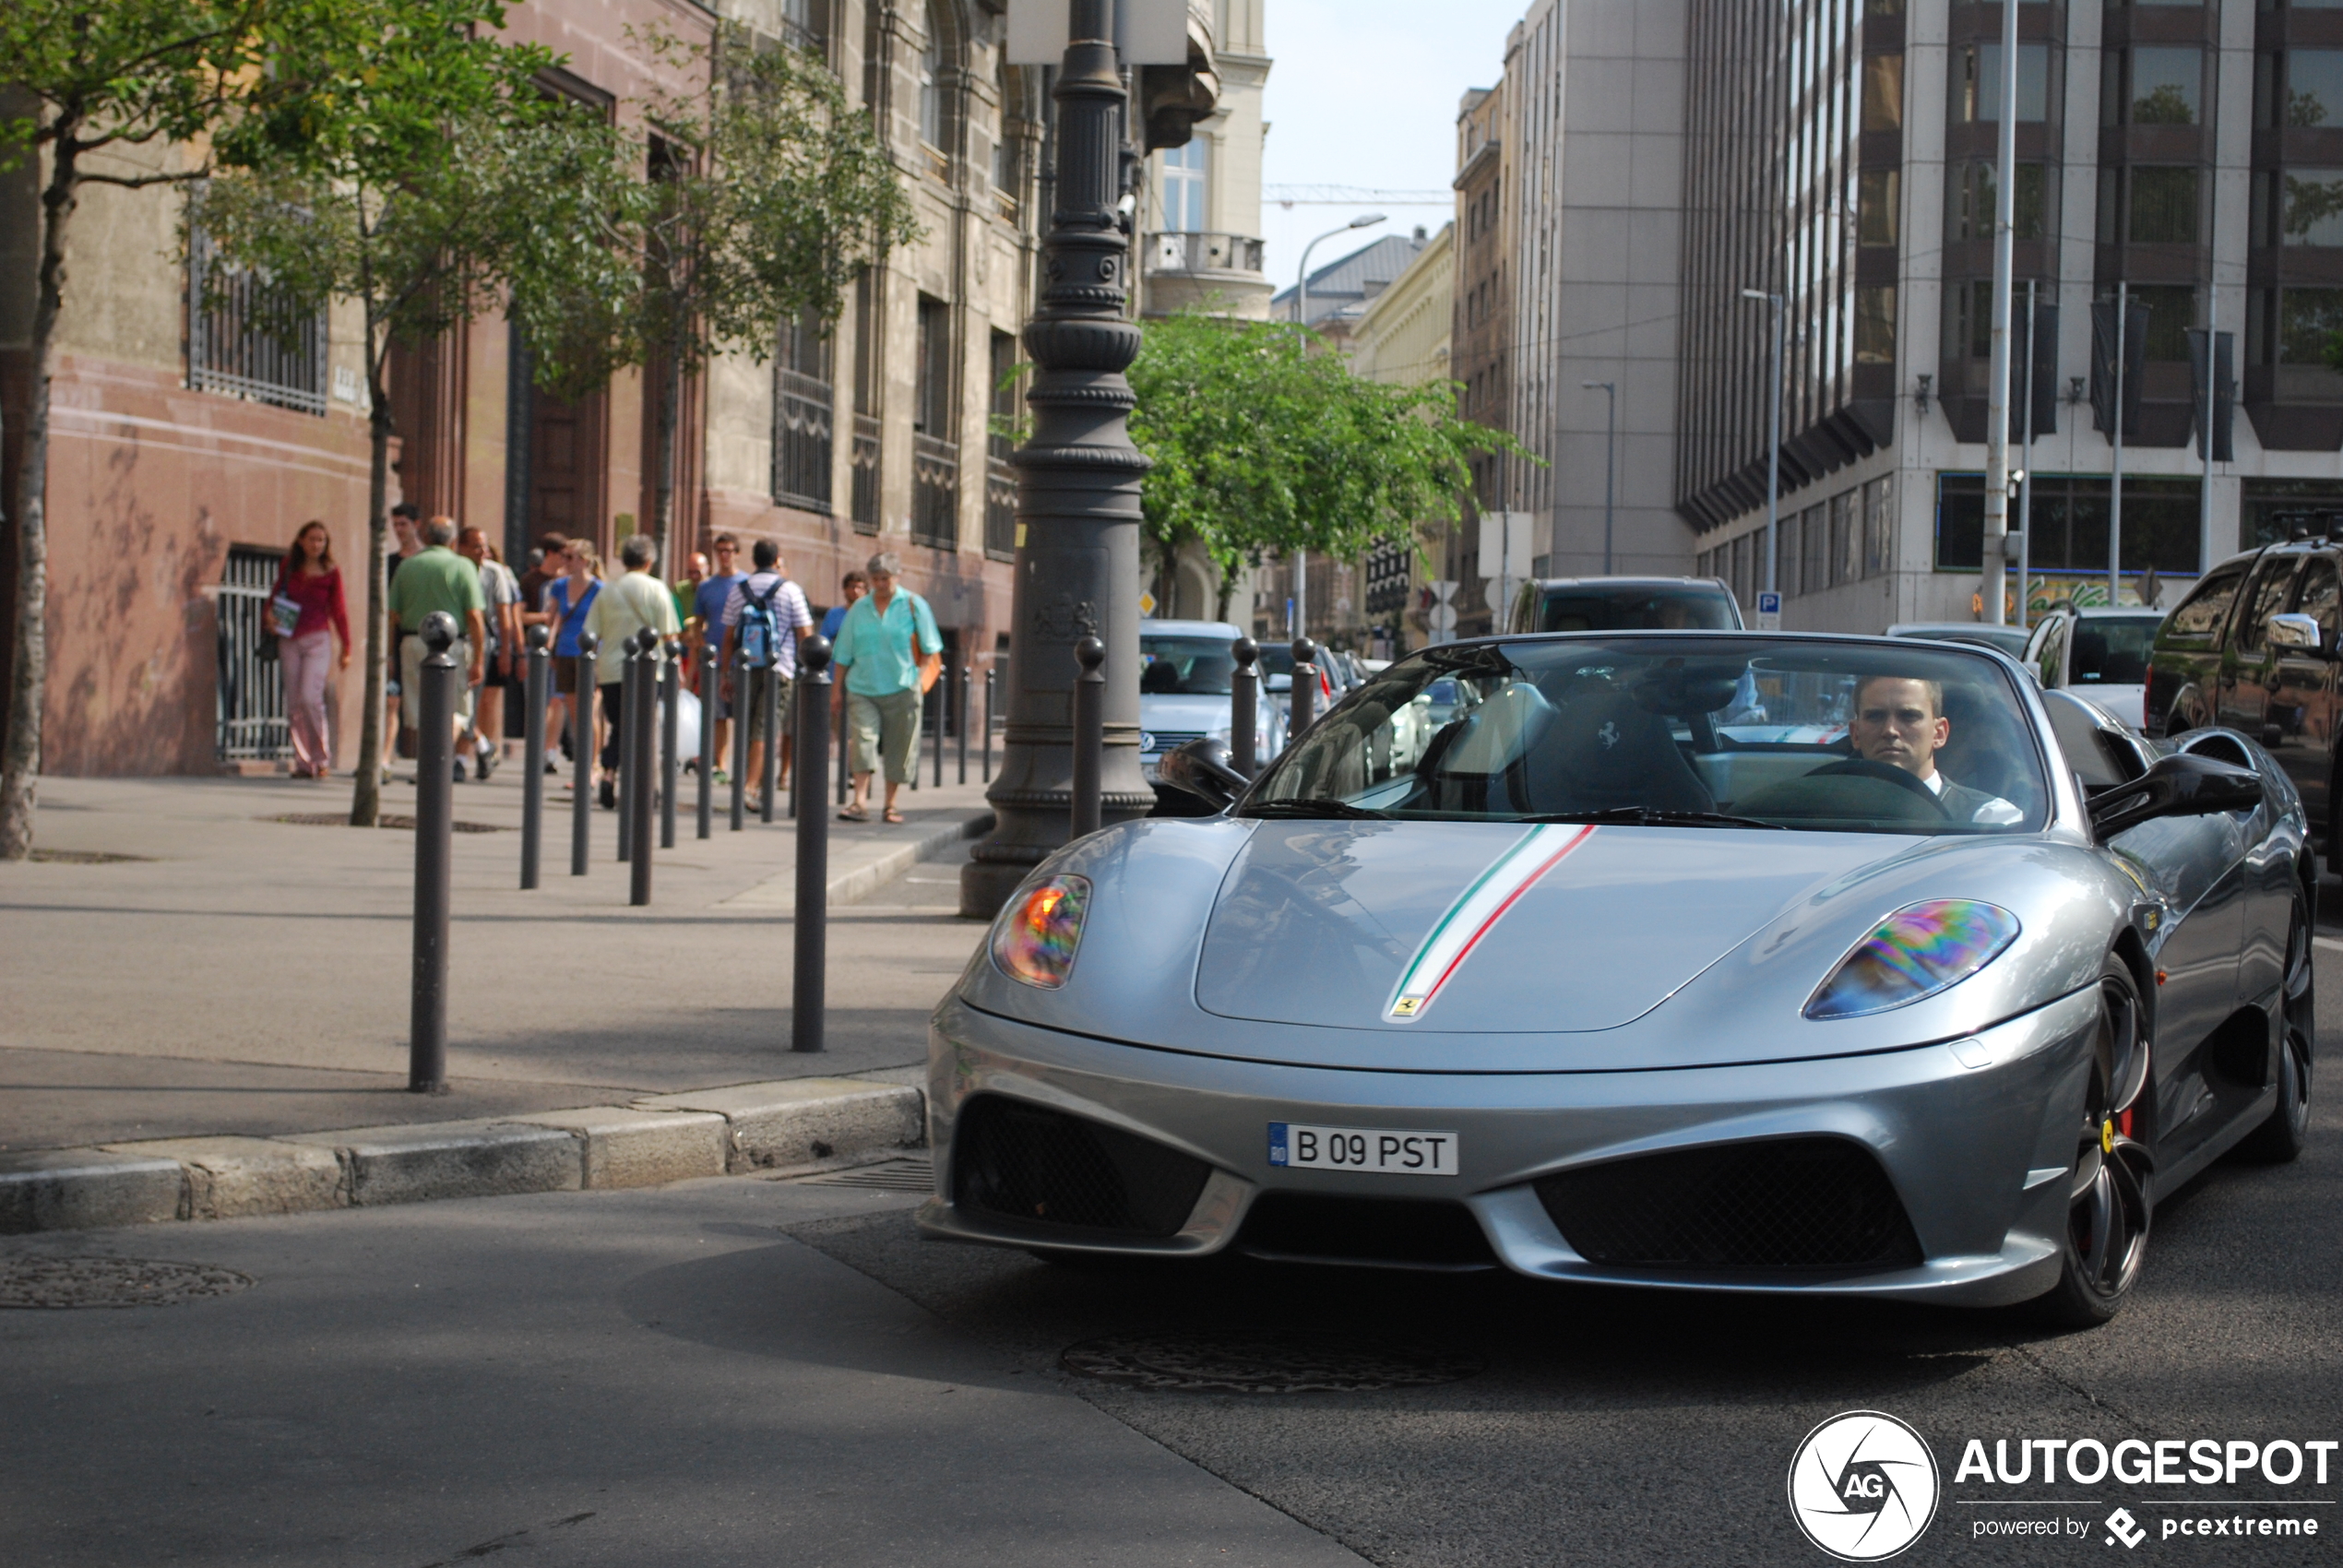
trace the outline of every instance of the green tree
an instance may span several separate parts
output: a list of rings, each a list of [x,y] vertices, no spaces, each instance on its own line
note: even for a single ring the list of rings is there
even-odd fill
[[[494,0],[319,0],[289,30],[284,58],[314,79],[296,113],[269,116],[266,155],[215,177],[189,205],[188,220],[212,240],[217,268],[248,267],[269,278],[274,297],[297,309],[341,300],[363,311],[371,443],[364,691],[351,822],[371,827],[379,815],[387,656],[387,448],[396,428],[386,376],[392,342],[424,340],[496,305],[502,290],[524,281],[539,294],[579,299],[629,285],[623,265],[592,238],[605,205],[630,200],[629,187],[611,176],[616,137],[589,112],[548,97],[534,79],[557,60],[541,47],[502,42],[503,7]]]
[[[664,545],[672,522],[684,379],[717,354],[744,353],[761,362],[774,351],[784,323],[835,320],[854,273],[889,249],[921,236],[911,203],[866,115],[852,111],[840,83],[817,56],[755,38],[738,23],[720,22],[709,43],[684,41],[661,29],[637,38],[660,78],[695,83],[690,91],[656,90],[644,104],[645,140],[618,148],[615,175],[641,183],[632,199],[604,201],[590,243],[620,262],[631,287],[581,290],[573,271],[553,266],[517,279],[512,305],[538,355],[543,382],[575,398],[628,364],[650,364],[657,374],[656,534]]]
[[[1363,380],[1338,355],[1317,350],[1290,326],[1184,314],[1146,323],[1143,348],[1128,374],[1139,402],[1129,422],[1134,440],[1154,463],[1142,490],[1146,538],[1164,563],[1190,542],[1204,548],[1220,573],[1217,615],[1225,620],[1237,575],[1272,554],[1302,550],[1352,560],[1377,543],[1407,537],[1418,546],[1459,517],[1471,485],[1470,459],[1489,451],[1527,455],[1511,434],[1461,419],[1456,411],[1458,385],[1443,379],[1407,386]]]
[[[14,636],[5,742],[0,742],[0,860],[21,860],[30,852],[36,812],[46,671],[46,567],[45,498],[51,399],[58,327],[67,296],[67,244],[82,193],[92,184],[127,189],[200,181],[214,165],[250,158],[264,150],[270,119],[298,109],[310,87],[299,75],[268,68],[290,0],[11,0],[0,8],[0,80],[30,98],[32,113],[0,124],[0,168],[34,155],[43,160],[35,304],[30,342],[30,382],[14,533],[17,572]]]

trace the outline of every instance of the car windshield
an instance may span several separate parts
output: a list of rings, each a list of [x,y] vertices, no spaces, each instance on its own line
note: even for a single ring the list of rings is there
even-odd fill
[[[1230,695],[1234,665],[1230,638],[1190,636],[1142,635],[1140,641],[1142,695]]]
[[[2162,616],[2153,614],[2090,616],[2079,619],[2073,629],[2073,644],[2069,662],[2070,678],[2075,684],[2144,684],[2148,657]]]
[[[1983,656],[1911,644],[1802,641],[1755,635],[1681,636],[1598,636],[1436,647],[1392,665],[1332,710],[1270,767],[1239,807],[1239,815],[1377,817],[1405,820],[1562,820],[1923,834],[2032,831],[2044,826],[2050,796],[2040,752],[2016,690],[2004,669]]]
[[[1576,587],[1546,591],[1537,632],[1594,632],[1622,630],[1731,630],[1736,624],[1728,597],[1719,588],[1687,586],[1680,587]]]

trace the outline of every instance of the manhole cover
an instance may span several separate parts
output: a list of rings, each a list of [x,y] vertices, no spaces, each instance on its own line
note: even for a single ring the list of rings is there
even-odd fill
[[[34,862],[86,865],[141,862],[150,861],[150,857],[100,851],[34,849],[30,853],[29,859]]]
[[[1094,1340],[1066,1349],[1061,1360],[1068,1372],[1151,1390],[1220,1391],[1259,1394],[1368,1391],[1443,1384],[1473,1376],[1482,1369],[1478,1358],[1377,1341],[1297,1332],[1236,1331],[1219,1333],[1180,1333]]]
[[[239,1292],[256,1283],[251,1277],[225,1268],[196,1264],[97,1256],[40,1257],[0,1257],[0,1308],[80,1308],[166,1305]]]
[[[348,826],[350,823],[347,813],[293,813],[263,817],[264,821],[297,826]],[[382,829],[414,830],[417,819],[410,815],[395,814],[379,814],[376,826]],[[458,820],[451,824],[452,831],[458,833],[492,833],[505,830],[499,826]]]

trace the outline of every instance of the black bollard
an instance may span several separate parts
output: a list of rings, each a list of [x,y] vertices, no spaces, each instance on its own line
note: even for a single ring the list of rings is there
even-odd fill
[[[422,691],[411,699],[418,701],[417,785],[410,1081],[411,1093],[446,1094],[446,995],[449,951],[452,842],[452,786],[455,757],[453,725],[460,671],[450,651],[458,635],[455,620],[443,611],[425,616],[419,634],[427,651],[420,666]]]
[[[1291,678],[1289,744],[1299,740],[1314,722],[1316,699],[1318,695],[1318,673],[1314,661],[1317,651],[1316,645],[1304,636],[1295,638],[1290,646],[1294,666]]]
[[[972,672],[964,663],[958,671],[955,687],[957,713],[955,732],[957,744],[957,782],[963,787],[968,781],[968,767],[969,753],[967,731],[971,704]]]
[[[696,836],[698,839],[708,839],[712,833],[713,792],[712,776],[715,764],[716,715],[720,699],[715,654],[703,636],[696,651],[700,703],[700,724],[697,770]]]
[[[681,759],[679,754],[682,644],[679,638],[662,642],[659,692],[660,714],[658,774],[660,781],[660,849],[670,849],[675,848]]]
[[[942,789],[944,782],[945,744],[949,718],[948,687],[950,673],[948,666],[941,666],[934,688],[935,729],[933,745],[933,783],[935,788]]]
[[[528,629],[525,660],[525,744],[521,890],[534,890],[540,886],[543,810],[543,775],[547,742],[546,712],[550,668],[549,627],[538,624]]]
[[[589,873],[593,784],[597,750],[593,739],[599,636],[589,629],[579,633],[569,717],[574,755],[572,847],[572,875],[580,877]]]
[[[631,769],[631,793],[622,801],[631,852],[630,906],[644,907],[651,902],[653,800],[658,729],[657,707],[662,659],[659,633],[644,626],[631,640],[637,655],[632,691],[628,694],[630,742],[622,758],[622,769]]]
[[[1259,710],[1258,646],[1251,637],[1240,636],[1232,645],[1231,766],[1249,778],[1256,772]]]
[[[778,663],[755,672],[758,687],[757,707],[762,717],[763,735],[759,752],[761,764],[760,821],[769,825],[776,821],[778,802],[779,733],[780,677]]]
[[[831,692],[838,707],[838,761],[834,804],[842,808],[850,799],[850,773],[851,742],[850,726],[846,720],[850,708],[848,703],[840,698],[838,680],[833,667],[831,677]]]
[[[636,637],[630,636],[623,640],[619,656],[622,659],[617,719],[615,804],[617,819],[616,859],[623,863],[629,861],[632,853],[633,796],[638,782],[635,775],[635,754],[636,694],[642,659]]]
[[[1072,766],[1071,837],[1079,837],[1099,830],[1101,823],[1105,645],[1095,636],[1085,636],[1074,649],[1080,668],[1072,694],[1073,757]]]
[[[733,756],[731,786],[730,827],[734,833],[745,829],[745,796],[752,690],[745,649],[736,647],[732,668],[731,709],[733,726]]]
[[[988,669],[985,673],[984,691],[981,778],[988,785],[992,778],[993,758],[993,736],[997,667]]]
[[[792,1051],[805,1052],[823,1051],[826,994],[827,847],[828,814],[819,808],[819,790],[808,785],[797,821],[792,1016]],[[801,784],[809,773],[808,759],[827,757],[831,684],[829,643],[816,633],[799,646],[796,729]]]

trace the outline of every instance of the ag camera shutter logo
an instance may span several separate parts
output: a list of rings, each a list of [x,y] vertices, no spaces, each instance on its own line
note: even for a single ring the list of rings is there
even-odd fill
[[[1940,1499],[1940,1476],[1932,1450],[1913,1428],[1895,1417],[1873,1411],[1850,1411],[1835,1416],[1812,1431],[1799,1446],[1789,1472],[1788,1490],[1791,1512],[1801,1530],[1817,1549],[1843,1562],[1872,1562],[1893,1557],[1913,1543],[1931,1524]]]

